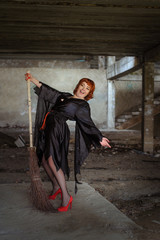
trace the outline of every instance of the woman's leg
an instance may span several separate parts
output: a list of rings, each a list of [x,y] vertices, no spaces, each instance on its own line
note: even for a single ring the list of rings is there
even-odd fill
[[[65,180],[64,174],[62,170],[63,169],[60,169],[57,171],[56,167],[53,161],[52,157],[51,155],[48,159],[48,163],[55,176],[58,183],[62,191],[62,206],[66,206],[68,204],[70,197],[70,195],[68,193]]]
[[[51,195],[55,193],[60,187],[50,167],[51,166],[49,166],[47,161],[46,161],[44,156],[43,155],[42,161],[42,165],[44,168],[47,174],[51,181],[53,188]]]

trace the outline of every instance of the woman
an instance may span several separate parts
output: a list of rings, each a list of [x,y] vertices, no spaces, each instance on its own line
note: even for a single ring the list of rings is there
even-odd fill
[[[108,139],[102,136],[101,132],[97,129],[90,116],[90,109],[87,101],[93,97],[93,93],[95,89],[95,85],[93,81],[87,78],[81,79],[74,90],[73,94],[58,91],[39,81],[30,74],[25,74],[25,79],[30,81],[36,85],[35,91],[38,96],[38,100],[35,124],[35,133],[34,144],[36,148],[37,155],[39,159],[39,163],[42,164],[47,173],[50,178],[53,185],[53,193],[48,197],[51,199],[55,199],[58,194],[61,194],[62,204],[57,210],[61,212],[66,210],[67,212],[69,205],[71,209],[73,198],[68,194],[64,175],[66,174],[69,178],[69,170],[67,157],[68,151],[70,133],[66,122],[68,119],[76,121],[75,140],[75,152],[74,167],[76,184],[78,182],[76,176],[80,171],[80,167],[89,153],[90,147],[92,144],[96,147],[102,146],[110,148],[109,141]],[[76,190],[77,192],[77,185]]]

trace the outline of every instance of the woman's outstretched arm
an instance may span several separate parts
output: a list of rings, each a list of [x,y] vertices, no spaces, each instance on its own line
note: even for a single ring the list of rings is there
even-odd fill
[[[99,130],[95,125],[92,119],[91,120],[90,108],[88,103],[86,101],[84,104],[77,109],[76,116],[76,120],[80,127],[83,131],[88,137],[94,146],[94,142],[96,146],[97,145],[100,145],[104,147],[108,147],[111,148],[110,144],[109,143],[110,141],[105,137],[102,134]]]
[[[28,81],[29,80],[33,83],[39,88],[42,86],[42,83],[38,82],[40,81],[38,80],[31,75],[30,73],[26,73],[25,76],[25,80]]]

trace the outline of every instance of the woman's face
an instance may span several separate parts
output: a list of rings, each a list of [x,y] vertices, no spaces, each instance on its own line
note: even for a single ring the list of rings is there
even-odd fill
[[[82,82],[79,86],[76,93],[75,94],[77,98],[79,98],[83,99],[88,95],[90,91],[90,87],[89,86],[86,82]]]

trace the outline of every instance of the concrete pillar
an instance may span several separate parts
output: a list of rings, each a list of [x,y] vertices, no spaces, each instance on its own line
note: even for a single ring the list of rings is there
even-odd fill
[[[101,69],[105,69],[105,56],[98,56],[98,68]]]
[[[153,152],[154,144],[153,139],[154,141],[154,118],[153,111],[154,91],[154,63],[152,62],[145,62],[143,67],[142,86],[142,147],[144,152],[154,153]]]
[[[115,88],[114,81],[112,80],[108,80],[108,95],[107,93],[108,97],[108,110],[107,125],[109,129],[115,129]]]
[[[114,64],[116,60],[116,57],[114,56],[108,56],[107,59],[107,67]]]
[[[107,94],[108,98],[108,107],[107,111],[108,115],[107,116],[107,127],[110,129],[115,129],[115,85],[113,80],[107,80],[108,92]],[[114,64],[116,60],[116,57],[114,56],[108,56],[107,59],[107,67],[109,67],[109,66]]]

